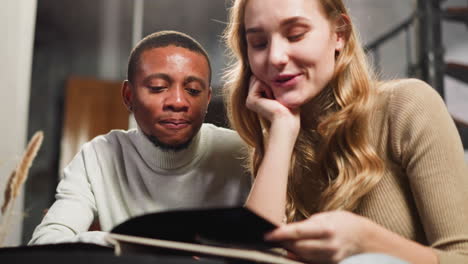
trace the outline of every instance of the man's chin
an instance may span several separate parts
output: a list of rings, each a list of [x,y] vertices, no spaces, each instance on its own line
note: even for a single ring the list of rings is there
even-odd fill
[[[165,151],[173,151],[175,152],[183,150],[188,148],[191,142],[193,137],[191,137],[187,140],[184,141],[182,140],[174,142],[165,142],[161,140],[159,140],[156,136],[152,135],[146,135],[147,138],[152,142],[154,146],[161,149]]]

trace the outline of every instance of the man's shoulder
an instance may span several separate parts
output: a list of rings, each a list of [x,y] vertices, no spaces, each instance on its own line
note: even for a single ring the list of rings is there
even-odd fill
[[[224,134],[231,135],[237,135],[237,134],[234,130],[223,127],[220,127],[210,123],[203,123],[201,129],[205,130],[209,130],[214,131],[214,133]]]
[[[215,138],[213,139],[225,140],[242,141],[237,132],[233,130],[227,128],[221,127],[219,127],[213,124],[208,123],[204,123],[201,129],[202,133],[209,134],[209,136]]]
[[[201,130],[202,134],[208,141],[213,143],[212,145],[217,148],[232,149],[241,148],[245,146],[245,144],[236,131],[226,128],[207,123],[203,123]]]
[[[93,148],[112,148],[116,146],[121,146],[130,143],[131,139],[135,134],[136,133],[136,129],[131,129],[129,130],[112,130],[105,134],[97,136],[85,144],[83,147],[86,148],[92,147]]]

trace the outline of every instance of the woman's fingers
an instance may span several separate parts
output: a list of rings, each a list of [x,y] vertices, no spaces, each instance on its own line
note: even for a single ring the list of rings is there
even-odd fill
[[[252,97],[256,99],[263,99],[261,98],[272,99],[274,97],[270,88],[259,80],[256,77],[252,75],[250,79],[249,86],[249,97]]]
[[[308,219],[303,221],[282,226],[265,236],[267,240],[280,242],[286,248],[304,260],[322,263],[337,263],[347,257],[356,254],[364,252],[362,246],[362,235],[365,229],[374,226],[369,224],[369,221],[352,213],[343,211],[333,211],[317,214],[312,216]]]
[[[247,100],[247,107],[252,110],[255,110],[256,106],[261,98],[262,97],[262,93],[260,83],[254,76],[251,76],[249,84],[249,90]]]
[[[313,223],[312,221],[302,221],[299,222],[281,226],[266,235],[265,239],[272,241],[292,240],[296,240],[312,238],[327,238],[331,236],[331,231],[321,225],[317,223]]]
[[[272,91],[270,87],[264,84],[262,85],[263,91],[264,93],[266,98],[269,99],[275,100],[273,99],[275,99]]]
[[[271,121],[277,113],[289,113],[290,111],[285,107],[275,100],[273,98],[273,94],[270,88],[254,76],[252,76],[250,80],[250,84],[249,91],[246,103],[247,108],[259,114],[263,117]]]
[[[308,240],[291,241],[287,241],[282,243],[283,247],[297,256],[302,260],[309,261],[313,261],[313,263],[330,263],[337,251],[335,248],[330,247],[330,243],[325,239],[306,239]]]

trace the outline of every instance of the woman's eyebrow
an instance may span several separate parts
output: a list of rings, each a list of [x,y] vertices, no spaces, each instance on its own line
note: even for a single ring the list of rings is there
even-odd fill
[[[280,22],[280,26],[283,27],[299,22],[307,22],[311,21],[307,18],[302,16],[296,16],[288,18]],[[245,32],[246,35],[249,34],[259,33],[265,31],[260,27],[250,27],[252,28],[247,28]]]
[[[299,22],[307,22],[311,21],[307,18],[302,16],[293,16],[295,17],[288,18],[282,21],[281,21],[280,25],[283,26],[285,26]]]
[[[246,29],[246,34],[245,32],[246,36],[248,34],[259,33],[264,31],[259,27],[252,27],[254,28],[250,28]]]

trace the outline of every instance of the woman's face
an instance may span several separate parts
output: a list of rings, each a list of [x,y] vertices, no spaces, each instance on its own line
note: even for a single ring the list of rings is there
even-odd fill
[[[298,108],[312,99],[326,86],[333,76],[335,65],[335,52],[343,47],[344,39],[336,31],[334,25],[328,20],[323,11],[319,0],[248,0],[245,10],[245,27],[249,64],[254,75],[270,87],[276,100],[290,109]]]

